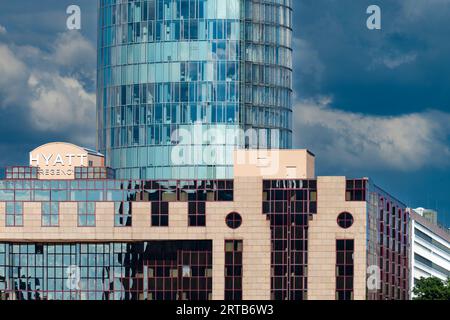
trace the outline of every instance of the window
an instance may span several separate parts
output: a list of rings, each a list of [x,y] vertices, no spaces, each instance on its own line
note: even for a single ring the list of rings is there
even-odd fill
[[[366,199],[366,187],[367,181],[365,180],[360,179],[358,180],[347,180],[346,183],[346,201],[365,201]]]
[[[416,253],[414,253],[414,259],[416,263],[418,262],[425,266],[426,266],[430,269],[433,269],[445,276],[448,276],[446,277],[450,278],[450,271],[440,266],[426,258]]]
[[[349,228],[353,225],[354,220],[353,215],[347,212],[344,212],[338,215],[337,222],[340,227],[344,229],[348,229]]]
[[[432,245],[436,247],[442,251],[445,252],[450,255],[450,249],[440,243],[434,239],[423,232],[416,228],[415,229],[414,231],[416,236],[426,241]]]
[[[0,299],[19,300],[129,300],[179,300],[182,296],[189,300],[206,300],[212,298],[212,241],[190,241],[159,241],[123,243],[118,242],[96,243],[61,243],[57,244],[21,243],[0,243]],[[24,270],[28,271],[24,277]]]
[[[132,225],[132,203],[130,202],[116,202],[115,205],[115,227],[131,227]]]
[[[9,167],[11,168],[6,168],[6,178],[9,179],[19,179],[23,180],[36,179],[38,178],[38,168],[34,167]]]
[[[242,264],[243,240],[226,240],[225,243],[225,300],[242,300],[242,277],[243,273],[242,268]]]
[[[78,205],[78,225],[81,227],[94,227],[96,223],[95,218],[95,214],[96,206],[95,202],[79,202]]]
[[[7,202],[6,205],[6,226],[9,227],[16,227],[23,226],[23,203],[21,202]]]
[[[151,209],[151,226],[156,227],[168,227],[169,225],[169,206],[168,202],[152,202]]]
[[[408,254],[409,228],[408,223],[408,214],[405,209],[403,204],[398,202],[390,197],[380,189],[374,187],[375,194],[378,198],[380,222],[377,234],[380,253],[378,264],[381,269],[381,290],[375,293],[378,300],[385,300],[408,299],[409,293],[408,286],[410,275],[408,268],[409,259]],[[377,227],[373,225],[371,228]]]
[[[59,226],[59,203],[57,202],[43,202],[41,206],[42,224],[43,227],[55,227]]]
[[[353,300],[354,260],[354,240],[336,240],[336,300]]]
[[[271,234],[271,300],[307,300],[307,287],[308,267],[307,258],[308,236],[308,226],[311,216],[317,212],[317,180],[263,180],[263,212],[270,218]],[[287,266],[290,261],[290,268]]]
[[[198,201],[199,202],[189,202],[188,205],[188,218],[189,226],[192,227],[202,227],[206,225],[206,204],[207,203]]]
[[[228,214],[226,218],[226,223],[229,228],[233,229],[237,229],[241,226],[242,222],[242,218],[240,214],[236,212],[231,212],[233,213]]]
[[[75,170],[74,175],[75,173],[75,179],[109,179],[114,179],[115,177],[115,173],[113,169],[105,167],[93,167],[91,161],[89,161],[89,167],[76,167]]]
[[[182,266],[182,277],[191,277],[191,267],[189,266]]]

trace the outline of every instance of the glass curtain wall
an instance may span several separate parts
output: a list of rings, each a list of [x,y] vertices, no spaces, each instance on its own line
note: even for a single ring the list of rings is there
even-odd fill
[[[291,0],[254,1],[246,0],[99,0],[97,119],[98,123],[98,149],[106,155],[107,165],[117,170],[117,178],[168,179],[207,178],[224,179],[232,176],[232,153],[235,148],[254,147],[291,148],[291,134],[292,57],[291,48]]]

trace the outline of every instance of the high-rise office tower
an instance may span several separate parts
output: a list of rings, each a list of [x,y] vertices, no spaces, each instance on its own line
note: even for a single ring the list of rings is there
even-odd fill
[[[98,75],[98,149],[106,155],[107,165],[117,170],[117,178],[170,179],[198,178],[203,179],[222,179],[232,177],[232,151],[236,148],[291,148],[292,80],[292,0],[99,0]]]

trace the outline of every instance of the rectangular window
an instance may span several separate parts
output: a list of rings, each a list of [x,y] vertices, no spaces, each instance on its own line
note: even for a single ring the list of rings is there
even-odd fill
[[[7,179],[11,179],[18,180],[18,179],[23,180],[38,179],[39,174],[38,173],[38,168],[34,167],[9,167],[11,168],[6,168],[6,177]]]
[[[167,202],[152,202],[151,209],[151,226],[154,227],[168,227],[169,225],[169,203]]]
[[[242,265],[243,241],[241,240],[226,240],[225,243],[225,300],[231,301],[234,300],[242,300],[242,282],[243,270]]]
[[[42,202],[41,209],[41,222],[43,227],[55,227],[59,226],[59,203],[57,202]]]
[[[23,202],[7,202],[6,205],[6,226],[9,227],[19,227],[23,226]]]
[[[78,205],[78,226],[81,227],[94,227],[96,223],[95,217],[96,207],[96,203],[94,202],[79,202]]]
[[[353,300],[353,292],[354,284],[353,286],[354,276],[354,240],[336,240],[336,300]]]
[[[188,218],[189,226],[192,227],[202,227],[206,226],[206,203],[204,202],[189,202],[188,207]]]
[[[115,227],[131,227],[132,225],[132,203],[130,202],[116,202],[115,205]]]
[[[359,180],[347,180],[346,183],[346,201],[366,201],[366,189],[367,181],[362,179],[357,179]]]

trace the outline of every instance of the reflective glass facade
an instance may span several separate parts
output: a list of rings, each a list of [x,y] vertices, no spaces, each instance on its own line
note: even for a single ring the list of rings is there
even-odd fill
[[[150,0],[142,1],[120,0],[99,0],[98,87],[97,117],[98,121],[98,147],[106,156],[108,166],[116,170],[117,178],[150,179],[226,179],[232,177],[232,151],[237,147],[255,148],[260,147],[291,148],[292,80],[292,18],[291,0]],[[183,161],[174,162],[173,152],[179,144],[189,148],[190,157],[185,157]],[[179,132],[188,133],[188,140]],[[213,153],[213,160],[204,159]]]
[[[210,300],[212,289],[212,245],[210,241],[150,241],[148,242],[111,243],[66,243],[62,244],[46,243],[0,243],[0,300]]]
[[[309,222],[317,211],[317,180],[263,180],[263,212],[270,219],[271,237],[271,300],[307,300],[308,283],[308,234]]]
[[[234,180],[145,180],[93,180],[81,179],[74,180],[0,180],[0,201],[15,203],[38,202],[47,203],[44,214],[50,214],[59,210],[53,205],[63,202],[112,202],[116,203],[127,202],[150,202],[159,204],[173,202],[184,202],[191,203],[197,207],[204,207],[205,202],[229,202],[234,200]],[[21,209],[13,207],[7,212],[21,214]],[[189,210],[190,214],[195,215],[193,211]]]
[[[362,180],[356,180],[354,183],[355,188],[359,188],[358,184],[363,183],[365,189],[367,204],[367,261],[368,267],[376,266],[380,272],[380,285],[379,290],[367,290],[367,299],[374,300],[405,300],[409,299],[410,266],[410,217],[405,204],[396,199],[369,181]],[[348,185],[353,182],[348,181]]]

